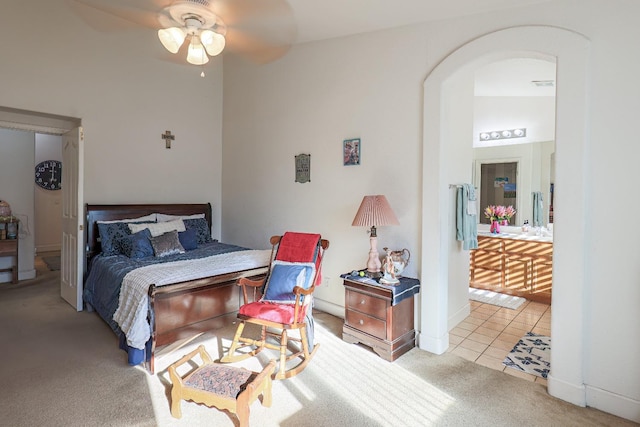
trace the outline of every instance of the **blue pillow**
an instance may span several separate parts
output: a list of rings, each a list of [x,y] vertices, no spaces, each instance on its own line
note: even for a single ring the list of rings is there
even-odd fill
[[[130,258],[137,259],[154,256],[154,251],[150,240],[151,234],[149,229],[144,229],[122,239],[121,246],[124,254]]]
[[[205,218],[198,218],[196,219],[184,219],[183,222],[187,230],[194,229],[197,235],[197,243],[201,244],[213,242],[209,225]]]
[[[197,234],[195,229],[187,229],[183,232],[178,232],[178,235],[180,243],[186,251],[192,250],[198,248]]]
[[[293,292],[294,286],[299,286],[305,289],[309,288],[315,274],[315,263],[294,263],[275,260],[273,263],[262,301],[270,302],[295,303],[295,295]]]
[[[130,233],[127,223],[118,222],[116,223],[98,223],[98,225],[102,254],[106,256],[118,255],[118,254],[122,253],[120,240],[129,235]]]

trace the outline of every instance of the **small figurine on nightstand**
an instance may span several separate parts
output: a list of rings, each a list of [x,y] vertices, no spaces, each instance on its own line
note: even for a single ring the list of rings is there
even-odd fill
[[[384,260],[383,265],[383,269],[384,273],[382,278],[380,278],[380,283],[387,284],[394,284],[399,283],[399,280],[396,278],[395,267],[391,254],[392,252],[389,248],[384,248],[387,254]]]

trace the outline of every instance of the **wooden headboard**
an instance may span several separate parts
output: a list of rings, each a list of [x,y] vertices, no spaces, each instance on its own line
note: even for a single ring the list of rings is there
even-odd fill
[[[86,256],[87,260],[100,253],[101,249],[99,240],[98,221],[108,221],[131,218],[135,218],[155,213],[161,213],[171,215],[187,215],[200,214],[204,213],[210,228],[212,224],[212,210],[210,202],[205,204],[137,204],[105,205],[85,204]]]

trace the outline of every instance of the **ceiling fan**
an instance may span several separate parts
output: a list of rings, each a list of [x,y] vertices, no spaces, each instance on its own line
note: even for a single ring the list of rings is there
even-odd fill
[[[159,39],[166,50],[183,58],[186,49],[186,61],[191,64],[198,65],[206,64],[210,58],[227,51],[237,54],[257,63],[265,63],[277,59],[286,53],[295,39],[297,33],[292,11],[286,0],[88,0],[73,0],[75,11],[91,25],[102,30],[109,26],[104,19],[104,14],[126,21],[133,25],[157,30]]]

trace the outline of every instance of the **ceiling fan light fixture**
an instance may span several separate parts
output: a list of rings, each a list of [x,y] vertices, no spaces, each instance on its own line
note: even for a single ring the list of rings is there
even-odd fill
[[[183,29],[176,27],[169,27],[171,28],[162,29],[158,30],[158,36],[163,46],[170,52],[174,54],[178,52],[184,41],[186,36],[186,34]]]
[[[188,50],[187,61],[188,62],[194,65],[202,65],[208,63],[209,59],[201,42],[199,37],[197,35],[193,35],[190,42]]]
[[[224,49],[226,42],[225,37],[221,34],[218,33],[211,30],[203,30],[200,35],[200,40],[209,55],[215,56],[221,53]]]

